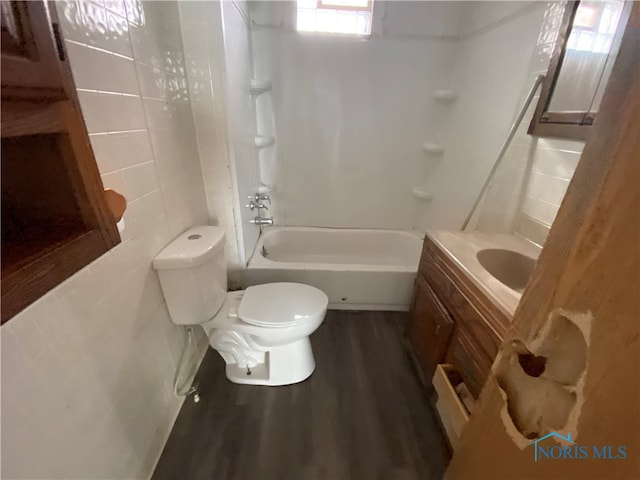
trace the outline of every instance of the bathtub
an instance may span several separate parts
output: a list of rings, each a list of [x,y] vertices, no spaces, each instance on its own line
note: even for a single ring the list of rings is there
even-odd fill
[[[299,227],[269,227],[263,231],[248,265],[247,280],[249,285],[283,281],[306,283],[322,290],[329,296],[329,308],[348,310],[388,310],[405,311],[409,308],[413,283],[418,266],[422,247],[422,235],[405,231]]]

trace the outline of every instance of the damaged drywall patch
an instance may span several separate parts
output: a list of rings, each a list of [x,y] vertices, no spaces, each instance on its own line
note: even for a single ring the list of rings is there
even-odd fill
[[[557,308],[549,316],[540,331],[528,341],[513,338],[502,345],[492,369],[499,386],[504,405],[501,410],[501,418],[509,435],[519,448],[523,449],[533,440],[553,431],[565,435],[570,432],[574,439],[578,436],[577,425],[584,399],[583,391],[587,371],[591,328],[593,317],[591,313],[572,312]]]

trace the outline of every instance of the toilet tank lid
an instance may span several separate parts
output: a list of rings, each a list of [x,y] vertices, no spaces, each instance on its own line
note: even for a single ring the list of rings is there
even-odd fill
[[[188,230],[175,239],[162,250],[153,260],[153,265],[155,269],[176,269],[196,267],[206,262],[223,249],[225,241],[225,235],[223,227],[211,226],[198,226]]]

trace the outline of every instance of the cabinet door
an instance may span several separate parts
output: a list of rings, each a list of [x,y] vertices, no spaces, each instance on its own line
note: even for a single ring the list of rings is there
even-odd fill
[[[429,385],[437,364],[443,361],[453,330],[454,324],[452,319],[445,308],[436,296],[421,274],[417,274],[414,288],[414,294],[410,312],[407,333],[410,342],[416,356],[426,384]]]
[[[7,98],[17,98],[46,97],[52,99],[65,99],[64,84],[59,64],[65,58],[61,40],[58,35],[57,46],[56,39],[58,24],[51,21],[45,2],[1,1],[0,5],[1,11],[1,36],[2,97]]]
[[[462,377],[473,397],[477,398],[484,384],[490,373],[494,357],[489,357],[473,338],[469,336],[465,328],[459,325],[456,336],[453,342],[450,353],[454,365]]]

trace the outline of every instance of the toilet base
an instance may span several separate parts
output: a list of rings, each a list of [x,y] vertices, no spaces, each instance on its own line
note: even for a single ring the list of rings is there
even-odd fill
[[[242,384],[276,386],[298,383],[308,378],[313,372],[315,368],[315,362],[309,337],[305,337],[289,344],[270,348],[265,354],[265,361],[251,368],[249,373],[246,367],[239,367],[237,363],[227,363],[225,372],[228,379],[233,383]]]

